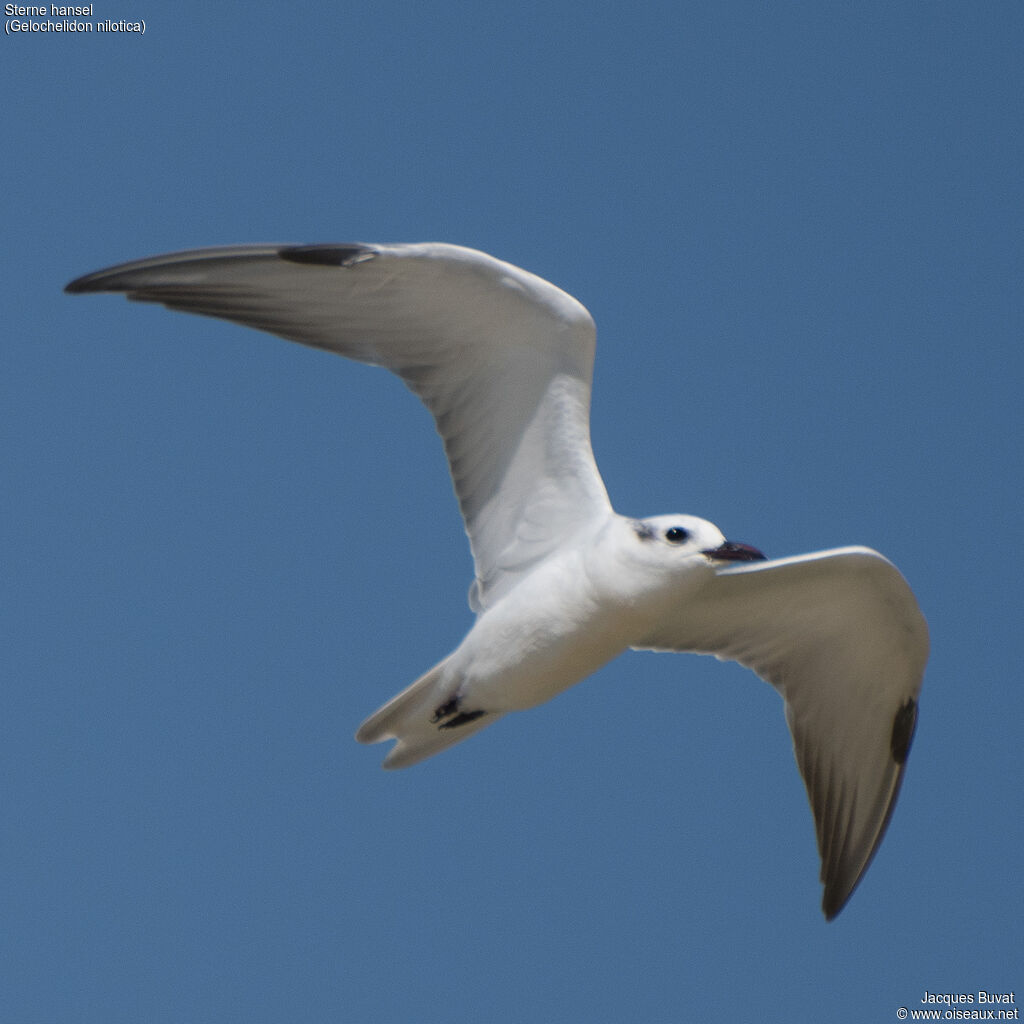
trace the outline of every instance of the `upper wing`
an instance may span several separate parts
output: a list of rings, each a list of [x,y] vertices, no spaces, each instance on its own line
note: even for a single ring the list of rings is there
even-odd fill
[[[898,570],[880,555],[866,548],[846,548],[785,559],[753,563],[718,571],[700,597],[658,624],[637,647],[706,653],[744,664],[777,688],[783,697],[796,755],[814,813],[824,886],[823,911],[830,920],[843,908],[882,840],[897,797],[916,720],[917,701],[928,653],[927,626],[910,589]]]
[[[125,291],[131,299],[161,303],[171,308],[230,320],[394,371],[427,405],[441,434],[475,560],[477,577],[470,599],[477,611],[503,593],[519,574],[592,516],[609,512],[610,506],[589,445],[589,408],[595,337],[594,324],[584,306],[545,280],[482,253],[457,246],[429,243],[412,245],[259,245],[215,248],[176,253],[120,265],[79,278],[67,286],[67,292]]]

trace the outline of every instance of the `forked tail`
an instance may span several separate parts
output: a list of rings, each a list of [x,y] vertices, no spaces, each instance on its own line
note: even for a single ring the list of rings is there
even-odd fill
[[[501,717],[501,713],[464,714],[441,722],[438,711],[451,703],[450,683],[444,679],[445,658],[375,712],[359,728],[355,735],[357,742],[369,744],[393,739],[397,741],[384,760],[383,767],[390,769],[407,767],[434,755],[468,737]]]

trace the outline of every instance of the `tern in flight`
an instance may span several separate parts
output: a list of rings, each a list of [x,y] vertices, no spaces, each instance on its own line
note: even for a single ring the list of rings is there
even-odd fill
[[[67,286],[68,292],[124,292],[129,298],[235,322],[393,371],[426,404],[442,439],[476,568],[469,598],[476,622],[456,649],[366,720],[355,735],[360,742],[396,741],[383,764],[400,768],[436,754],[511,712],[538,705],[585,678],[628,648],[701,653],[744,664],[779,690],[815,821],[828,920],[846,904],[882,839],[897,797],[914,731],[928,644],[927,627],[907,582],[887,559],[866,547],[847,547],[770,561],[752,546],[727,540],[714,524],[691,515],[673,514],[636,519],[614,513],[592,454],[588,424],[596,328],[587,310],[571,296],[531,273],[472,249],[432,242],[427,244],[242,245],[180,252],[123,264],[81,277]]]

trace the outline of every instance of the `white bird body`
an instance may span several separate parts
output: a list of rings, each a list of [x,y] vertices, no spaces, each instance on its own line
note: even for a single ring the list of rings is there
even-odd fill
[[[628,648],[699,652],[741,662],[775,686],[781,695],[817,826],[826,917],[834,917],[848,899],[878,847],[894,807],[911,741],[928,646],[927,628],[907,583],[886,558],[866,548],[846,548],[770,561],[753,548],[728,542],[711,522],[683,514],[635,520],[614,513],[593,458],[588,432],[595,330],[582,304],[542,279],[475,250],[431,242],[417,245],[240,246],[172,254],[101,270],[70,283],[69,292],[124,291],[132,298],[235,321],[396,372],[430,409],[443,441],[477,570],[469,598],[477,620],[458,648],[366,720],[356,734],[361,742],[396,741],[384,765],[400,768],[437,753],[510,712],[536,706],[583,679]]]
[[[575,547],[548,558],[517,584],[515,591],[482,612],[449,661],[450,678],[455,685],[453,693],[462,703],[502,712],[524,710],[544,702],[589,675],[626,649],[629,641],[617,608],[601,600],[586,572],[586,548]]]
[[[478,614],[476,622],[461,644],[442,662],[365,722],[356,737],[366,743],[393,737],[399,740],[384,763],[388,767],[406,767],[471,734],[466,727],[489,725],[495,715],[535,707],[582,680],[644,638],[652,621],[658,621],[687,591],[694,591],[715,576],[711,563],[706,558],[680,557],[670,563],[649,557],[649,540],[639,540],[637,522],[612,513],[601,523],[584,530],[523,577],[509,594]],[[443,735],[436,729],[417,729],[417,723],[431,720],[433,712],[454,699],[460,709],[486,709],[489,717]],[[693,516],[661,517],[677,525],[684,522],[699,531],[700,543],[718,547],[726,542],[715,526]]]

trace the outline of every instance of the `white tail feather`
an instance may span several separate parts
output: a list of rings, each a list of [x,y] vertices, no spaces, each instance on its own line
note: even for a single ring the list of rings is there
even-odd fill
[[[357,742],[370,744],[392,739],[397,741],[384,760],[383,767],[393,769],[406,767],[432,756],[470,736],[498,719],[501,714],[485,714],[474,720],[451,728],[441,728],[434,718],[436,710],[451,698],[443,679],[447,657],[380,708],[361,725],[355,735]]]

